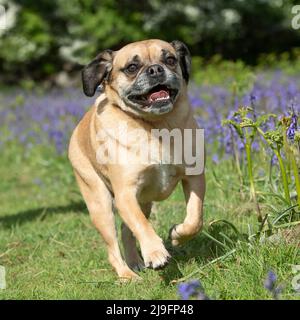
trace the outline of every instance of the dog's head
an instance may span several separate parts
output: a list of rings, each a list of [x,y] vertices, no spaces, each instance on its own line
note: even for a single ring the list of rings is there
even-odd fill
[[[93,96],[97,88],[100,84],[104,85],[107,98],[113,103],[125,110],[141,116],[157,116],[168,113],[172,110],[177,99],[185,88],[189,79],[191,60],[190,54],[188,49],[181,41],[174,41],[170,43],[159,40],[147,40],[130,44],[117,51],[107,50],[101,53],[90,63],[83,69],[82,74],[83,87],[84,93],[88,96]]]

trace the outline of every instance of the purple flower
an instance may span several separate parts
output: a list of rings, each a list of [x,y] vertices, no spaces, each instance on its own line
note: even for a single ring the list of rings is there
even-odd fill
[[[214,154],[212,157],[212,161],[216,164],[220,163],[219,162],[219,158],[218,154]]]
[[[256,100],[256,96],[254,92],[253,91],[250,95],[250,100],[252,106],[254,104]]]
[[[296,114],[294,112],[291,117],[291,122],[287,130],[286,135],[287,133],[287,138],[292,141],[294,141],[295,133],[297,129],[297,122],[298,118]]]
[[[182,283],[178,285],[178,292],[182,300],[187,300],[191,297],[194,297],[197,293],[201,287],[200,282],[201,281],[195,280],[191,280],[190,282]]]
[[[271,270],[268,273],[266,278],[264,282],[264,286],[272,295],[275,300],[279,299],[279,295],[281,294],[283,288],[281,287],[283,286],[276,286],[277,278],[276,274]]]
[[[182,283],[178,285],[178,293],[182,300],[187,300],[194,297],[195,298],[198,300],[210,300],[208,296],[205,293],[202,285],[200,281],[198,280],[191,280],[190,282]]]
[[[254,142],[253,140],[252,146],[252,150],[258,152],[260,150],[260,146],[258,141],[256,139]]]
[[[235,150],[239,152],[241,160],[244,153],[244,144],[235,132],[228,127],[221,126],[221,120],[229,114],[228,118],[232,118],[235,110],[242,105],[251,106],[258,115],[271,112],[277,114],[287,113],[291,105],[295,110],[299,110],[300,93],[299,86],[299,78],[288,76],[281,72],[264,72],[258,73],[252,90],[247,91],[241,96],[233,94],[227,83],[223,85],[191,84],[189,88],[189,98],[199,126],[205,129],[207,149],[208,153],[212,151],[211,157],[216,150],[223,158],[234,154]],[[93,104],[93,99],[85,97],[80,89],[75,88],[61,90],[57,89],[50,90],[42,94],[35,91],[26,91],[17,89],[10,93],[0,93],[0,142],[3,148],[12,141],[16,141],[28,149],[30,143],[34,146],[38,144],[51,145],[55,147],[58,153],[65,153],[71,133],[87,109]],[[286,133],[289,140],[293,140],[295,136],[297,121],[295,114],[291,119],[291,123]],[[275,129],[275,120],[271,119],[262,125],[262,129],[266,131]],[[254,141],[251,149],[256,152],[260,146]],[[215,156],[212,160],[218,160]]]
[[[278,164],[278,159],[276,155],[274,154],[273,153],[271,160],[271,166],[274,166]]]
[[[274,290],[275,286],[275,285],[277,278],[276,274],[271,270],[272,271],[269,271],[266,280],[265,278],[264,286],[267,290],[272,291]]]

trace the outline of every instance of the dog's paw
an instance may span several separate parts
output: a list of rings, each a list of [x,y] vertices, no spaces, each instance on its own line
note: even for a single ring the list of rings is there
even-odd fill
[[[133,280],[142,280],[142,278],[128,267],[127,266],[123,268],[122,269],[117,271],[119,278],[119,280],[123,282]]]
[[[183,244],[194,237],[199,232],[200,228],[200,227],[187,226],[183,224],[178,224],[180,225],[175,225],[172,227],[171,228],[169,232],[169,237],[173,246],[178,246]]]
[[[143,247],[142,250],[142,254],[144,259],[145,265],[148,268],[152,268],[156,270],[161,269],[167,265],[171,257],[169,253],[166,249],[161,241],[158,245],[154,246],[153,244],[147,248],[143,250]]]

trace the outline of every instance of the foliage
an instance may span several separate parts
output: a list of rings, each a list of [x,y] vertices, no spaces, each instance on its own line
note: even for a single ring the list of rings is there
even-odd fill
[[[275,65],[280,54],[285,51],[292,52],[281,56],[283,60],[299,59],[298,50],[291,51],[293,47],[299,47],[300,41],[299,31],[291,29],[291,7],[298,2],[294,0],[280,1],[246,1],[232,0],[228,1],[220,0],[208,1],[186,0],[182,1],[160,0],[133,1],[125,0],[74,0],[70,1],[56,0],[35,1],[31,0],[0,0],[7,7],[8,27],[0,32],[0,82],[17,81],[21,78],[43,79],[62,70],[69,71],[90,60],[101,50],[109,48],[116,49],[129,42],[147,38],[160,38],[168,41],[179,39],[187,43],[193,55],[207,58],[217,54],[227,59],[241,59],[249,63],[257,63],[260,53],[273,53],[269,58],[264,58],[263,63]]]

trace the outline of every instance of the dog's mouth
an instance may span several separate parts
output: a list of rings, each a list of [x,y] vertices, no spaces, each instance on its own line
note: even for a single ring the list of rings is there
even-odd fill
[[[151,107],[157,107],[166,105],[172,103],[174,103],[176,97],[178,93],[178,89],[173,89],[165,85],[157,85],[152,88],[146,93],[139,95],[130,95],[129,94],[128,99],[134,103],[140,105],[142,109],[145,109]]]

